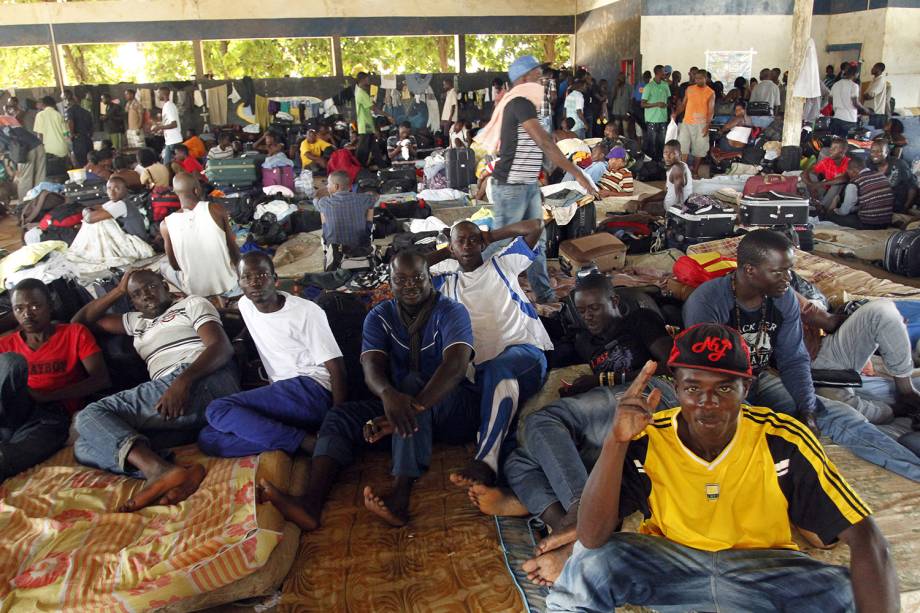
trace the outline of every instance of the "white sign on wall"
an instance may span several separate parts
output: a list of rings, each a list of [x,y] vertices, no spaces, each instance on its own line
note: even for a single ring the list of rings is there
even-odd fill
[[[746,51],[713,51],[707,50],[705,54],[706,60],[706,70],[711,73],[713,82],[720,81],[724,84],[726,91],[732,88],[734,80],[740,76],[750,80],[753,73],[753,60],[756,52],[753,48]]]

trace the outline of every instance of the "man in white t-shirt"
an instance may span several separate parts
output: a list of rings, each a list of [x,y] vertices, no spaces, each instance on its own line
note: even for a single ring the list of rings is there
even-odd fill
[[[586,128],[586,122],[584,114],[584,108],[585,104],[583,92],[585,85],[584,80],[575,80],[566,96],[564,106],[566,113],[566,117],[574,120],[575,124],[572,129],[581,139],[585,138]]]
[[[443,134],[448,134],[452,126],[459,119],[459,106],[457,93],[452,79],[444,79],[443,84],[445,94],[445,98],[441,118],[441,126]]]
[[[157,134],[162,134],[165,141],[165,145],[163,153],[163,162],[167,167],[171,163],[173,155],[174,146],[183,142],[181,124],[178,109],[176,105],[171,99],[171,93],[169,87],[163,86],[157,90],[157,99],[163,103],[161,114],[161,121],[152,127],[152,131]]]
[[[878,129],[882,129],[887,121],[889,101],[888,90],[888,84],[884,77],[886,67],[884,63],[879,62],[874,65],[871,71],[873,78],[864,94],[863,99],[870,114],[869,119],[869,125]]]
[[[859,113],[868,114],[868,110],[859,103],[859,86],[854,82],[857,72],[856,67],[851,65],[847,68],[843,78],[836,82],[830,90],[830,97],[833,105],[834,113],[831,125],[831,131],[836,135],[846,138],[850,129],[856,127]]]
[[[431,265],[451,257],[458,261],[458,271],[434,277],[433,284],[442,294],[463,304],[469,312],[473,330],[475,385],[482,394],[476,456],[465,468],[450,476],[456,485],[469,487],[475,484],[495,485],[502,447],[519,407],[542,387],[547,367],[545,352],[553,349],[553,345],[535,309],[518,282],[518,276],[529,268],[536,256],[534,250],[543,232],[543,220],[533,219],[512,224],[489,232],[468,221],[460,222],[452,228],[449,246],[427,256]],[[483,251],[490,243],[512,238],[512,242],[484,262]]]
[[[271,258],[262,251],[254,251],[244,255],[239,264],[240,284],[245,296],[239,300],[239,310],[272,384],[216,399],[206,409],[208,424],[199,434],[198,445],[207,454],[222,457],[238,457],[280,449],[292,454],[299,449],[311,454],[316,441],[315,434],[329,409],[344,402],[347,394],[344,362],[323,310],[313,302],[276,290],[276,276]]]

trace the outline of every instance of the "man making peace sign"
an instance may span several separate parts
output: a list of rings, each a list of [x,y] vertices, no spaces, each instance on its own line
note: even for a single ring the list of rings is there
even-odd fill
[[[698,324],[677,336],[668,364],[674,374],[679,407],[653,413],[661,392],[642,395],[657,366],[651,360],[620,400],[611,430],[585,487],[577,519],[577,544],[547,601],[547,611],[609,611],[626,604],[647,606],[660,611],[777,611],[895,611],[898,607],[897,580],[884,538],[870,516],[870,510],[848,486],[809,429],[792,417],[743,403],[752,377],[748,347],[735,330],[719,324]],[[792,537],[792,526],[814,533],[825,545],[844,540],[851,549],[850,569],[827,565],[798,551]],[[624,517],[640,510],[645,517],[638,534],[615,532]]]

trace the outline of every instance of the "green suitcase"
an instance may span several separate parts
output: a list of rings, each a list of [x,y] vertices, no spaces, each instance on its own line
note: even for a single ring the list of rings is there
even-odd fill
[[[205,171],[205,175],[211,183],[222,186],[249,187],[258,182],[258,160],[254,158],[243,157],[241,158],[232,158],[221,160],[209,160]]]

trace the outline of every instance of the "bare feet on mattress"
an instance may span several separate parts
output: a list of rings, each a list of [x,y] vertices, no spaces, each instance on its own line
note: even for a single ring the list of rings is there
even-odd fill
[[[133,512],[145,507],[153,505],[168,505],[177,504],[191,496],[198,488],[207,473],[203,465],[195,464],[187,467],[179,466],[173,466],[159,475],[149,478],[146,485],[141,491],[118,508],[118,512]]]
[[[526,571],[529,581],[544,587],[551,587],[560,575],[566,562],[571,556],[575,542],[571,542],[556,549],[553,549],[528,560],[522,565],[522,570]]]
[[[466,466],[457,472],[451,473],[450,478],[451,482],[460,487],[469,488],[476,485],[494,486],[496,478],[495,472],[491,467],[481,460],[471,460]]]
[[[319,511],[313,512],[307,508],[309,506],[307,500],[283,493],[271,483],[265,479],[261,479],[257,488],[256,493],[258,504],[269,502],[275,506],[285,519],[294,523],[305,532],[316,530],[319,526]]]
[[[483,514],[497,516],[512,516],[518,517],[530,515],[527,509],[521,502],[509,489],[476,484],[469,488],[468,494],[471,501]]]
[[[408,502],[409,504],[408,492],[404,493],[395,490],[385,495],[381,496],[376,495],[370,486],[364,487],[364,502],[366,508],[392,526],[397,527],[401,527],[407,524],[409,519],[408,512]]]

